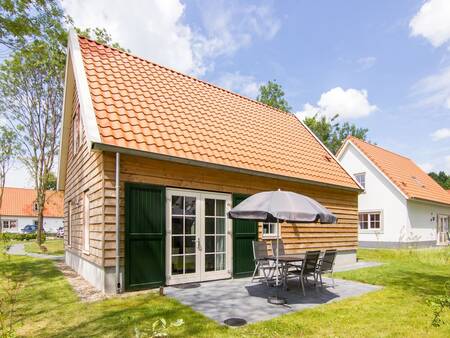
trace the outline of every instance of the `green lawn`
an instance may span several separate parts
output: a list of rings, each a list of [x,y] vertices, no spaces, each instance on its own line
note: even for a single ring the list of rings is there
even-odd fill
[[[35,241],[29,242],[25,244],[25,251],[31,253],[44,253],[50,255],[64,255],[64,247],[63,240],[61,239],[56,239],[52,240],[46,240],[43,244],[43,246],[47,248],[46,252],[42,251]]]
[[[155,320],[162,317],[170,321],[183,318],[186,324],[171,331],[173,336],[185,337],[192,336],[215,337],[219,336],[266,337],[296,337],[300,336],[329,337],[450,337],[450,310],[445,311],[443,317],[447,323],[438,328],[431,327],[432,312],[425,300],[432,296],[443,293],[444,282],[450,280],[450,249],[434,250],[413,251],[369,250],[362,250],[358,253],[361,259],[386,262],[384,266],[337,274],[342,278],[383,285],[384,289],[359,297],[353,298],[308,310],[283,316],[273,320],[250,325],[237,329],[231,329],[221,326],[175,301],[155,294],[146,294],[123,298],[116,298],[88,304],[80,303],[68,284],[51,262],[27,257],[8,257],[0,255],[1,276],[0,283],[5,283],[4,272],[12,274],[24,283],[18,299],[17,332],[19,336],[48,337],[71,337],[94,336],[123,337],[132,336],[135,327],[144,330],[150,327]],[[0,294],[3,289],[0,284]]]

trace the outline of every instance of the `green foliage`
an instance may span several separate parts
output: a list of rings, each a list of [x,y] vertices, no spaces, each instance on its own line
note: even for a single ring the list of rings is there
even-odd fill
[[[56,175],[52,172],[49,172],[47,176],[48,176],[46,182],[47,180],[45,190],[57,190],[57,179]]]
[[[107,32],[105,28],[101,28],[97,27],[95,28],[85,28],[87,29],[76,28],[77,33],[81,36],[94,40],[101,44],[104,44],[109,46],[126,52],[130,52],[130,50],[128,49],[123,48],[119,43],[115,42],[112,41],[112,39],[111,35]]]
[[[151,330],[141,330],[137,327],[135,327],[134,338],[159,337],[165,337],[169,336],[171,328],[178,327],[185,325],[183,319],[177,319],[176,321],[169,323],[163,318],[160,318],[153,322]]]
[[[0,287],[2,291],[0,293],[0,337],[5,338],[11,338],[16,337],[16,331],[14,326],[17,316],[18,295],[23,285],[10,274],[2,273],[0,283]]]
[[[57,0],[0,0],[0,44],[14,50],[18,50],[31,41],[39,40],[44,41],[58,41],[65,44],[66,38],[66,32],[63,26],[66,22],[61,8]]]
[[[430,172],[429,175],[432,178],[440,185],[445,189],[449,190],[450,188],[450,174],[448,175],[443,171],[438,172],[440,173]]]
[[[291,108],[285,98],[285,94],[283,90],[281,85],[275,81],[270,81],[265,85],[261,85],[259,89],[259,94],[257,97],[257,101],[261,102],[270,106],[287,112],[291,111]]]
[[[2,233],[1,235],[0,233],[0,237],[3,242],[16,241],[28,241],[35,240],[37,235],[36,233],[31,234],[13,233]],[[44,232],[42,235],[42,240],[45,241],[46,236]]]
[[[337,122],[338,115],[336,115],[330,119],[324,116],[319,117],[316,115],[312,117],[305,117],[304,122],[334,155],[335,155],[343,143],[348,136],[353,136],[363,140],[367,140],[368,128],[360,128],[355,125],[348,122],[341,123]]]
[[[59,256],[64,255],[64,241],[61,239],[50,239],[52,240],[47,240],[45,243],[45,247],[41,246],[40,246],[35,242],[30,242],[25,244],[24,247],[25,251],[29,253],[35,253],[40,254],[44,253],[48,255],[54,255]]]

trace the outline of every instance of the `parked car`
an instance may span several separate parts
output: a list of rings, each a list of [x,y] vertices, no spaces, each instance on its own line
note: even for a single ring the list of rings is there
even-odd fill
[[[26,225],[25,227],[21,229],[21,232],[24,234],[33,234],[37,232],[38,225]],[[45,229],[43,229],[44,234],[45,233]]]
[[[64,227],[60,227],[57,229],[56,236],[58,238],[63,238],[64,236]]]

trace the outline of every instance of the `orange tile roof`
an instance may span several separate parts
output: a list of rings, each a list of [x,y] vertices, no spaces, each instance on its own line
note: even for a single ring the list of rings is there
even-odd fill
[[[36,193],[34,189],[15,188],[5,187],[4,190],[0,212],[0,216],[14,216],[35,217],[37,212],[33,212],[33,204],[36,199]],[[44,209],[44,217],[63,217],[63,202],[64,196],[62,191],[46,191],[46,201]]]
[[[363,141],[352,136],[347,139],[356,146],[398,187],[408,198],[417,199],[421,199],[450,205],[450,195],[436,182],[410,159],[375,145]]]
[[[137,150],[226,166],[358,189],[354,180],[297,119],[293,114],[284,112],[140,58],[81,37],[79,42],[102,143]]]

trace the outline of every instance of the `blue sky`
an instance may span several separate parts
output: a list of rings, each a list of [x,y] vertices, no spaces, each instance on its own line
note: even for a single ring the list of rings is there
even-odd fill
[[[450,0],[342,1],[249,1],[111,0],[64,0],[61,5],[80,27],[104,27],[112,34],[113,38],[136,54],[251,97],[255,97],[259,85],[273,79],[282,85],[293,111],[303,116],[317,113],[329,116],[337,112],[341,114],[341,119],[369,128],[369,139],[382,146],[411,158],[426,170],[450,170]]]

